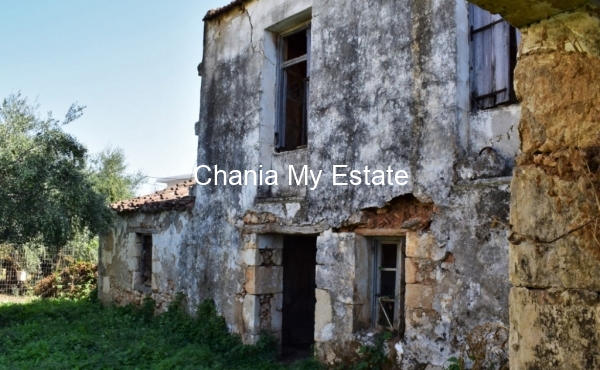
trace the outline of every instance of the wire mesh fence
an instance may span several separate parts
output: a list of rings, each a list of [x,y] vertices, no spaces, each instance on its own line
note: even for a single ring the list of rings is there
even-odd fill
[[[76,237],[70,244],[60,248],[50,248],[34,243],[23,245],[0,244],[0,294],[18,296],[48,295],[43,284],[39,284],[44,279],[49,280],[52,275],[59,276],[64,270],[74,266],[79,262],[97,263],[97,238]]]

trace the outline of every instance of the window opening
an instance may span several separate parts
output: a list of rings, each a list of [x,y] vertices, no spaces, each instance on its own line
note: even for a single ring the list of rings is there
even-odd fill
[[[470,44],[470,77],[472,110],[492,108],[501,105],[517,102],[513,84],[514,70],[516,64],[517,49],[520,38],[520,33],[499,15],[495,15],[473,4],[469,4]]]
[[[307,143],[307,107],[310,76],[309,69],[310,57],[310,27],[306,26],[298,30],[296,30],[289,34],[280,36],[279,64],[280,68],[279,75],[280,88],[279,113],[276,135],[276,146],[278,151],[287,151],[305,147]]]
[[[142,235],[142,247],[140,259],[140,264],[141,282],[143,286],[151,287],[152,279],[152,235]]]
[[[404,304],[403,300],[405,283],[404,278],[404,238],[392,240],[380,239],[374,240],[373,246],[374,254],[373,304],[372,302],[373,322],[375,327],[383,327],[397,332],[402,336],[404,329]]]

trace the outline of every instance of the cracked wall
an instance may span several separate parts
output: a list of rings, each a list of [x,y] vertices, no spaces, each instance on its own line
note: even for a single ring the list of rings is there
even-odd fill
[[[465,1],[355,2],[344,0],[304,1],[257,1],[246,1],[205,23],[200,122],[195,129],[199,138],[198,162],[228,170],[275,169],[284,179],[286,164],[307,164],[310,168],[326,170],[317,189],[283,186],[197,186],[195,215],[185,240],[192,247],[180,249],[179,264],[181,271],[190,271],[180,281],[180,289],[187,295],[190,307],[208,298],[214,300],[232,332],[239,334],[250,344],[256,341],[261,328],[280,336],[282,286],[279,238],[285,235],[317,235],[315,345],[319,359],[332,364],[356,359],[359,346],[372,340],[370,266],[370,242],[377,236],[404,236],[407,240],[406,331],[404,337],[390,342],[390,357],[405,369],[439,368],[457,352],[468,331],[484,322],[508,323],[508,279],[506,230],[496,225],[507,224],[509,192],[508,179],[517,140],[515,136],[479,154],[503,129],[515,124],[518,108],[490,111],[483,117],[471,115],[468,103],[468,42]],[[306,19],[312,20],[311,77],[309,104],[308,149],[274,154],[273,139],[276,111],[276,34]],[[339,163],[357,169],[382,165],[410,172],[410,183],[405,186],[332,186],[331,167]],[[426,217],[417,217],[408,211],[413,207],[426,209]],[[395,210],[396,199],[412,199]],[[398,215],[398,221],[380,215]]]
[[[169,211],[156,214],[134,213],[117,217],[115,224],[108,233],[100,236],[99,252],[99,297],[103,304],[109,304],[114,303],[119,305],[134,304],[141,304],[146,297],[152,298],[156,303],[156,310],[165,311],[180,289],[179,280],[189,271],[183,271],[178,268],[180,252],[190,219],[190,214],[186,212]],[[140,265],[142,247],[140,235],[152,235],[152,270],[151,285],[147,287],[142,284]]]

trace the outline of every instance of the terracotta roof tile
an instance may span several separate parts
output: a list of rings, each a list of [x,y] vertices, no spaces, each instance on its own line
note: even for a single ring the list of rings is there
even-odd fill
[[[192,194],[194,180],[187,180],[166,189],[147,195],[111,204],[110,207],[118,213],[129,213],[133,212],[150,213],[156,213],[173,210],[182,211],[190,209],[194,206],[195,198]]]
[[[252,0],[233,0],[232,2],[222,7],[215,9],[209,10],[203,19],[203,21],[205,21],[213,19],[221,15],[226,13],[237,6],[240,6]]]

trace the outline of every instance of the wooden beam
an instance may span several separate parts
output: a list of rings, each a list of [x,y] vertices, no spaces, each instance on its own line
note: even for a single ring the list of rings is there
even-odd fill
[[[376,229],[366,228],[357,228],[353,230],[354,233],[365,236],[403,236],[410,230],[402,229],[380,228]]]
[[[326,222],[322,222],[315,225],[303,225],[299,226],[283,225],[276,223],[272,223],[252,225],[245,224],[240,228],[244,233],[265,234],[269,234],[310,235],[319,234],[330,228]]]

